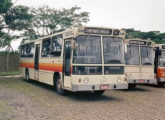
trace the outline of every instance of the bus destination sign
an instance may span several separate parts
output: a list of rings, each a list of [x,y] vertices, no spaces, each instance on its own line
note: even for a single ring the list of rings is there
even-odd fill
[[[90,34],[98,34],[111,35],[112,34],[112,30],[110,29],[106,29],[92,28],[85,28],[84,32]]]
[[[146,41],[139,41],[135,40],[131,40],[130,39],[129,44],[136,45],[146,45],[147,44]]]

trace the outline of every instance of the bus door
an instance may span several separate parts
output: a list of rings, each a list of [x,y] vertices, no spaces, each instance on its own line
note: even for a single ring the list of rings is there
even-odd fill
[[[63,63],[64,61],[63,66],[64,64],[63,71],[64,71],[63,76],[63,81],[64,87],[68,87],[71,88],[71,40],[65,40],[64,47],[64,59]]]
[[[39,80],[39,59],[40,49],[40,45],[38,43],[36,46],[35,53],[34,66],[35,70],[34,68],[34,76],[35,80]]]

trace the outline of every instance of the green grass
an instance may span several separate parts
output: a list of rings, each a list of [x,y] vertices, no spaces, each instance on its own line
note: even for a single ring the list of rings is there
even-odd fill
[[[0,76],[8,76],[13,75],[17,75],[21,74],[17,71],[13,72],[7,72],[9,73],[5,72],[0,72]]]

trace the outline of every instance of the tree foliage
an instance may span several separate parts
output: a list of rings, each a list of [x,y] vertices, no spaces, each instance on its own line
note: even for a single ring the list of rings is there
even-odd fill
[[[0,14],[6,13],[8,10],[12,5],[12,4],[11,0],[0,0]]]
[[[150,39],[155,42],[159,44],[165,44],[165,33],[160,33],[160,31],[156,31],[142,32],[137,30],[131,29],[126,29],[126,38],[135,38],[146,39]]]
[[[4,10],[0,10],[4,12],[0,14],[1,21],[0,26],[0,39],[1,39],[0,43],[0,47],[10,46],[11,41],[19,38],[20,36],[21,38],[21,34],[19,34],[19,32],[23,32],[22,31],[27,29],[29,26],[31,20],[33,16],[32,15],[28,13],[29,9],[28,7],[22,6],[10,6],[10,8],[8,7],[3,9],[6,9]]]
[[[52,34],[66,29],[67,28],[71,27],[72,26],[76,26],[84,24],[82,23],[86,23],[89,21],[88,16],[89,18],[89,13],[87,12],[79,12],[81,8],[76,6],[69,9],[61,9],[63,10],[52,9],[47,6],[44,6],[40,7],[38,9],[32,8],[30,12],[34,17],[31,22],[31,27],[25,31],[27,32],[23,35],[26,36],[26,39],[35,39],[38,37],[39,37]]]

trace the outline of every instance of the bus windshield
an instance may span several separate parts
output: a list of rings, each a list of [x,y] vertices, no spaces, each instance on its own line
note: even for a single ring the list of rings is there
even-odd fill
[[[85,36],[81,36],[77,37],[76,42],[76,47],[74,51],[73,59],[73,63],[82,64],[101,64],[101,38],[98,36],[89,36],[83,35]]]
[[[125,54],[125,61],[126,65],[140,65],[140,63],[139,56],[140,58],[139,53],[139,48],[140,47],[136,46],[127,45],[127,52]]]
[[[141,64],[144,65],[153,65],[154,63],[153,52],[153,48],[144,46],[142,47],[141,48]]]
[[[160,67],[165,67],[165,50],[162,50],[161,52],[160,59],[160,63],[159,61]]]
[[[103,36],[103,41],[104,57],[104,63],[107,64],[123,64],[124,62],[124,53],[123,40],[120,38],[104,37]]]

